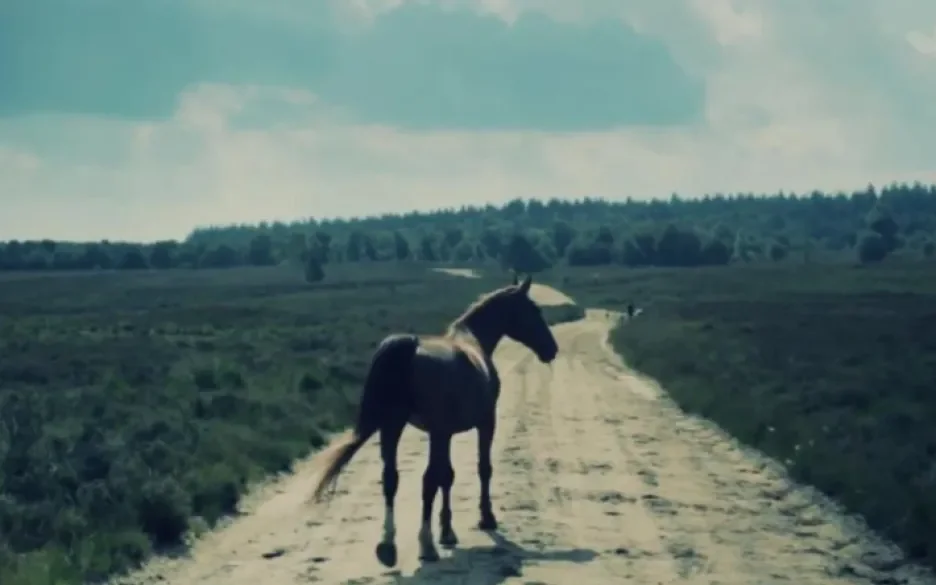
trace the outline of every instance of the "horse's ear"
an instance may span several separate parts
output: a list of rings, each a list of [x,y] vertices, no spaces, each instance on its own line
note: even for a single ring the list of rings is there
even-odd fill
[[[520,286],[520,291],[526,294],[529,292],[532,282],[532,275],[527,275]]]

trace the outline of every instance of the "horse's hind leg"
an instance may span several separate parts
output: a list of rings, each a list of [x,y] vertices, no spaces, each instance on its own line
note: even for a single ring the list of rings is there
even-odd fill
[[[498,526],[490,496],[490,483],[493,471],[491,460],[491,454],[493,439],[495,431],[495,422],[491,422],[478,427],[478,473],[480,481],[480,520],[477,528],[484,530],[496,530]]]
[[[385,514],[382,538],[375,551],[378,559],[382,564],[388,567],[394,567],[397,561],[397,551],[395,543],[395,530],[394,503],[399,481],[397,465],[397,454],[399,441],[406,424],[406,418],[400,417],[399,419],[386,422],[380,432],[380,446],[383,465],[382,484],[385,503]]]
[[[436,493],[446,477],[447,471],[451,469],[451,464],[449,460],[449,452],[451,436],[447,434],[430,433],[430,445],[429,462],[423,477],[423,485],[422,496],[423,500],[421,528],[419,532],[420,560],[429,562],[438,560],[439,556],[435,546],[432,531],[432,510]]]

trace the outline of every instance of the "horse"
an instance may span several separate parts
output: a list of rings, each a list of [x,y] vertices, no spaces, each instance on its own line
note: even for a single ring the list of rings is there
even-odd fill
[[[313,498],[320,502],[361,447],[379,431],[382,465],[382,485],[385,507],[382,537],[374,550],[377,558],[386,568],[396,566],[394,502],[398,486],[397,449],[403,431],[408,424],[429,435],[428,464],[423,476],[421,527],[418,536],[420,561],[431,562],[439,559],[432,532],[432,511],[437,492],[441,489],[442,505],[439,515],[440,533],[439,544],[446,548],[456,547],[458,539],[452,525],[450,494],[455,475],[451,460],[450,447],[453,435],[476,429],[478,441],[478,474],[480,482],[480,518],[477,527],[488,532],[499,526],[491,504],[490,483],[492,475],[491,450],[496,427],[496,408],[500,390],[500,381],[492,356],[501,338],[508,337],[526,346],[543,363],[551,363],[558,355],[558,345],[540,309],[529,295],[532,279],[529,275],[519,284],[515,273],[512,284],[483,295],[450,324],[443,335],[389,334],[379,342],[370,362],[354,427],[333,440],[318,456],[323,471],[314,487]]]

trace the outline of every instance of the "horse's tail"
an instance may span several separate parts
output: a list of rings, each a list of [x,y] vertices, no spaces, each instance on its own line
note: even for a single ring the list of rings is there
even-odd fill
[[[397,412],[407,398],[406,393],[409,385],[412,359],[419,344],[418,338],[414,335],[395,334],[387,337],[379,344],[373,355],[363,390],[356,425],[334,439],[317,457],[323,469],[314,489],[313,496],[316,501],[321,501],[327,489],[333,485],[342,471],[368,439],[378,431],[388,413]]]

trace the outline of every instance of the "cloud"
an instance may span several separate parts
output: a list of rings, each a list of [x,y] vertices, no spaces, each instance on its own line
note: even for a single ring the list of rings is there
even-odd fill
[[[198,49],[182,71],[160,65],[177,49],[154,32],[117,36],[114,15],[90,47],[76,47],[73,30],[54,45],[49,23],[26,23],[54,0],[31,0],[33,8],[16,16],[45,42],[22,41],[32,52],[11,62],[0,49],[0,77],[19,71],[18,84],[0,86],[0,196],[6,213],[0,214],[0,237],[129,238],[181,237],[196,225],[308,216],[358,215],[535,197],[699,195],[708,192],[840,189],[899,180],[936,181],[936,138],[928,128],[936,127],[936,61],[919,50],[915,32],[932,30],[936,15],[929,2],[894,0],[887,10],[874,1],[601,0],[449,0],[418,4],[379,0],[350,0],[327,12],[325,2],[220,0],[169,0],[151,4],[189,12],[146,22],[177,22],[181,47]],[[79,66],[117,46],[127,63],[157,46],[149,71],[127,65],[122,69]],[[74,23],[104,7],[110,0],[74,0],[67,13]],[[660,62],[641,70],[636,55],[657,56]],[[31,73],[49,63],[47,78]],[[80,90],[70,94],[60,89],[74,82]],[[503,79],[483,65],[496,62]],[[325,48],[308,58],[313,41]],[[99,85],[81,81],[83,71]]]
[[[384,13],[371,6],[369,22],[356,28],[339,26],[342,15],[325,2],[272,1],[263,8],[212,1],[164,0],[157,2],[127,2],[123,0],[11,0],[17,6],[0,30],[13,44],[5,74],[0,72],[0,111],[13,115],[35,110],[112,115],[145,119],[164,119],[172,115],[178,94],[195,83],[213,83],[288,86],[310,91],[342,111],[349,119],[423,129],[437,128],[583,130],[619,125],[683,123],[699,119],[704,101],[702,82],[680,69],[661,42],[640,35],[621,22],[562,23],[536,13],[522,13],[512,23],[472,10],[411,2]],[[368,14],[367,4],[359,4],[357,14]]]

